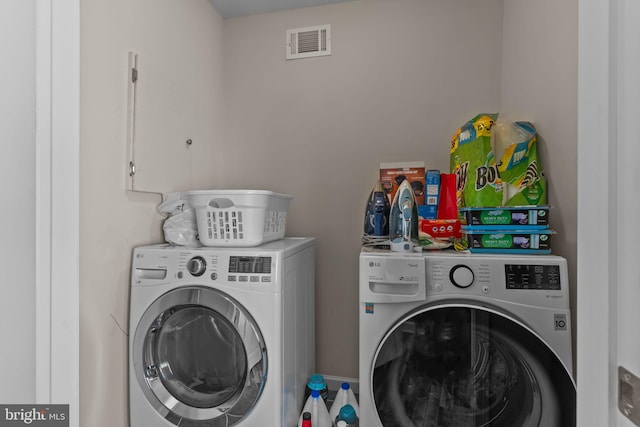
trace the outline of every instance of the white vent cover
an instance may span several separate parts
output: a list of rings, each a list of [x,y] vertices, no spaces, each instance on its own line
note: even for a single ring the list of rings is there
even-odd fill
[[[297,59],[310,57],[331,55],[331,25],[323,25],[321,26],[309,27],[286,30],[286,59]]]

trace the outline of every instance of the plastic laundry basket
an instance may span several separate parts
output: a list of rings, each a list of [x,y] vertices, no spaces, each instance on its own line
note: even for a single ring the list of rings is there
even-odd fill
[[[283,238],[285,233],[287,208],[293,196],[260,190],[202,190],[188,192],[189,203],[195,210],[200,243],[206,246],[227,246],[248,247]]]

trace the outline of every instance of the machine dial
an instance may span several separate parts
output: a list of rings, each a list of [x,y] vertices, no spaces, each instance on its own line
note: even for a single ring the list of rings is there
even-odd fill
[[[474,281],[474,275],[472,270],[468,266],[462,265],[455,265],[450,271],[449,277],[452,283],[456,286],[462,288],[466,288],[472,285]]]
[[[206,270],[206,261],[201,256],[197,256],[190,259],[187,264],[187,268],[191,275],[198,277],[202,275]]]

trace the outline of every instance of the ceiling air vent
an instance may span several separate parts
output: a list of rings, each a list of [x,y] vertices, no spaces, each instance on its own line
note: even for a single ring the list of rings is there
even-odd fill
[[[286,59],[297,59],[310,57],[331,55],[331,25],[323,25],[321,26],[309,27],[286,30]]]

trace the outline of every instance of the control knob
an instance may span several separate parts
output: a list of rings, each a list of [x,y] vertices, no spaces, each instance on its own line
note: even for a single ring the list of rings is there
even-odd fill
[[[460,288],[466,288],[472,285],[474,281],[474,276],[473,272],[469,266],[463,265],[455,265],[450,271],[449,277],[452,283],[456,286]]]
[[[190,259],[187,264],[187,269],[192,276],[198,277],[202,275],[206,270],[206,261],[201,256],[197,256]]]

